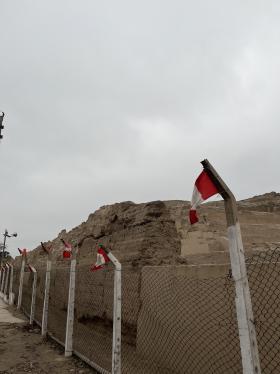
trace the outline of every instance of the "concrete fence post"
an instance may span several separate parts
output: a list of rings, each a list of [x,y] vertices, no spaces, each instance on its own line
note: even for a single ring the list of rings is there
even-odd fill
[[[0,271],[0,295],[1,293],[1,288],[3,276],[4,271],[3,270],[3,266],[1,266]]]
[[[71,258],[69,286],[68,302],[67,315],[66,331],[65,342],[65,356],[68,357],[72,356],[73,348],[73,334],[74,316],[75,294],[76,267],[76,260],[78,248],[78,246],[75,246],[71,254]]]
[[[13,284],[13,282],[14,269],[13,265],[10,265],[10,275],[9,292],[9,303],[11,306],[14,302]]]
[[[6,263],[6,274],[7,272],[6,276],[4,290],[4,300],[7,304],[9,300],[8,295],[8,288],[10,276],[10,267],[8,263]]]
[[[113,330],[112,353],[112,374],[121,374],[121,305],[122,301],[121,296],[121,271],[122,269],[121,264],[113,254],[109,251],[105,249],[107,255],[115,267],[114,272],[114,294],[113,317]]]
[[[41,335],[45,337],[47,333],[48,316],[49,300],[50,281],[51,271],[52,262],[51,261],[51,257],[50,252],[48,255],[46,271],[45,283],[44,302],[43,308],[42,323],[42,328]]]
[[[2,274],[1,283],[0,290],[2,299],[4,296],[4,291],[3,293],[4,289],[4,285],[5,279],[6,270],[4,266],[2,268]]]
[[[37,273],[36,269],[32,266],[29,265],[30,270],[33,276],[32,293],[31,305],[30,310],[30,322],[29,320],[30,325],[32,325],[34,320],[36,303],[37,282]]]
[[[26,261],[26,251],[24,250],[22,251],[21,252],[21,256],[22,260],[21,264],[20,277],[19,290],[18,294],[17,309],[20,309],[22,301],[23,282],[24,278],[24,273]]]
[[[236,307],[242,362],[243,370],[243,374],[260,374],[261,372],[256,333],[249,286],[247,275],[244,251],[237,211],[237,205],[234,195],[207,159],[202,162],[204,169],[217,188],[224,200],[227,223],[230,257],[232,274],[235,284],[236,298],[235,296]]]

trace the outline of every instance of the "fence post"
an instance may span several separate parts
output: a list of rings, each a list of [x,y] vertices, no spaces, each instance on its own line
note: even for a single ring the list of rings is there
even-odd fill
[[[31,272],[33,275],[32,295],[31,305],[30,312],[30,325],[32,325],[34,320],[35,311],[36,301],[37,280],[37,272],[35,268],[33,266],[29,265],[29,268]]]
[[[10,266],[7,262],[6,265],[6,271],[7,273],[5,281],[4,294],[4,301],[8,303],[8,287],[10,275]]]
[[[241,234],[240,225],[238,219],[236,201],[234,195],[207,159],[201,162],[205,170],[223,198],[225,203],[225,210],[226,214],[229,245],[230,258],[233,278],[235,282],[236,298],[236,309],[239,333],[240,344],[243,370],[243,374],[260,374],[261,372],[256,335],[253,313],[245,260],[243,244]]]
[[[51,266],[52,264],[51,259],[51,255],[52,254],[48,253],[47,264],[45,281],[45,285],[44,302],[42,320],[42,330],[41,332],[42,336],[46,336],[47,330],[48,316],[49,298],[50,280]]]
[[[114,294],[113,329],[112,355],[112,374],[121,374],[121,268],[121,264],[112,253],[104,248],[109,258],[113,264],[115,268],[114,273]]]
[[[20,309],[22,301],[22,294],[23,286],[24,272],[26,261],[26,250],[22,250],[24,251],[21,251],[22,262],[21,265],[20,278],[19,291],[18,296],[17,309]]]
[[[5,272],[5,268],[3,265],[2,270],[2,274],[1,283],[0,290],[1,296],[3,299],[4,295],[3,292],[4,286],[5,276],[6,270]]]
[[[67,312],[66,334],[65,339],[65,357],[69,357],[72,356],[73,348],[73,332],[74,316],[75,294],[76,267],[76,260],[78,248],[76,245],[72,251],[71,258],[70,276],[69,283],[68,305]]]
[[[1,293],[1,288],[3,276],[3,268],[1,265],[0,272],[0,295]]]
[[[13,285],[13,269],[14,269],[13,265],[10,265],[10,275],[9,292],[9,303],[11,306],[14,302]]]

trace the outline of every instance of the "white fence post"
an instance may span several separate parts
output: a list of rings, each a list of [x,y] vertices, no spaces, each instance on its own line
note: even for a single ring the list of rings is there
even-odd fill
[[[113,327],[113,332],[112,353],[112,374],[121,374],[121,268],[121,264],[111,252],[105,249],[107,255],[113,264],[115,268],[114,273],[114,296]]]
[[[260,374],[261,372],[253,313],[249,285],[247,275],[245,259],[240,227],[238,220],[236,201],[234,195],[215,170],[208,160],[203,160],[202,164],[205,170],[223,198],[225,202],[225,208],[228,230],[229,248],[232,272],[233,278],[235,282],[236,297],[235,299],[241,352],[243,371],[244,374]]]
[[[76,260],[78,248],[76,245],[75,247],[72,251],[71,258],[70,274],[69,285],[68,304],[67,313],[66,334],[65,339],[65,357],[69,357],[72,356],[73,348],[73,332],[74,316],[75,294],[75,290],[76,268]]]
[[[23,286],[24,272],[26,261],[26,250],[22,250],[24,251],[21,251],[22,255],[22,261],[21,265],[20,278],[19,291],[18,296],[17,309],[20,309],[22,301],[22,294]]]
[[[4,287],[5,275],[6,271],[5,267],[3,265],[2,270],[2,274],[1,283],[0,290],[1,296],[3,299],[4,295],[3,293]]]
[[[11,306],[14,302],[13,283],[13,273],[14,273],[13,269],[14,269],[13,265],[10,265],[10,275],[9,292],[9,303]]]
[[[8,263],[6,263],[6,271],[7,273],[5,281],[4,294],[4,300],[7,304],[8,302],[8,289],[10,274],[10,267]]]
[[[36,269],[32,266],[29,265],[30,270],[33,276],[32,294],[31,306],[30,311],[30,325],[32,325],[34,320],[36,303],[36,299],[37,283],[37,273]]]
[[[46,272],[45,285],[44,302],[42,320],[42,332],[41,330],[42,336],[46,336],[47,331],[48,317],[49,297],[50,281],[51,267],[52,263],[51,260],[51,256],[52,255],[48,254],[47,265]]]
[[[3,275],[3,268],[1,265],[0,272],[0,292],[1,294],[1,290]]]

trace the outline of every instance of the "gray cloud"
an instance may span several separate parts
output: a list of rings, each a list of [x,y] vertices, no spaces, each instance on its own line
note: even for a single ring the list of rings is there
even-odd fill
[[[0,66],[0,109],[6,111],[4,137],[0,149],[1,198],[0,203],[1,214],[0,231],[6,228],[19,231],[19,237],[10,241],[10,251],[19,246],[32,248],[41,240],[52,238],[63,228],[70,228],[86,218],[88,214],[101,205],[123,200],[144,201],[159,199],[190,199],[194,180],[200,170],[199,161],[205,157],[209,158],[240,198],[279,189],[278,161],[279,113],[279,19],[280,6],[277,2],[237,1],[233,3],[221,1],[131,1],[36,1],[20,0],[2,3],[0,30],[1,61]]]

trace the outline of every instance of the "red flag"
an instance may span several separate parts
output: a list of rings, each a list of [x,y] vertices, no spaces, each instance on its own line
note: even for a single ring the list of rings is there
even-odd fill
[[[189,212],[189,217],[191,225],[199,221],[197,216],[196,209],[201,203],[219,192],[217,188],[212,181],[206,171],[203,171],[196,180],[191,203],[191,208]]]
[[[19,253],[23,256],[26,256],[27,254],[27,249],[22,249],[22,251],[19,247],[18,249]]]
[[[106,253],[104,249],[100,246],[98,249],[97,254],[97,260],[95,264],[91,267],[91,271],[95,271],[101,269],[102,269],[104,264],[110,262],[110,260]]]
[[[67,259],[70,258],[71,258],[72,252],[72,248],[71,244],[67,242],[62,239],[61,240],[63,243],[65,248],[63,252],[63,258]]]

